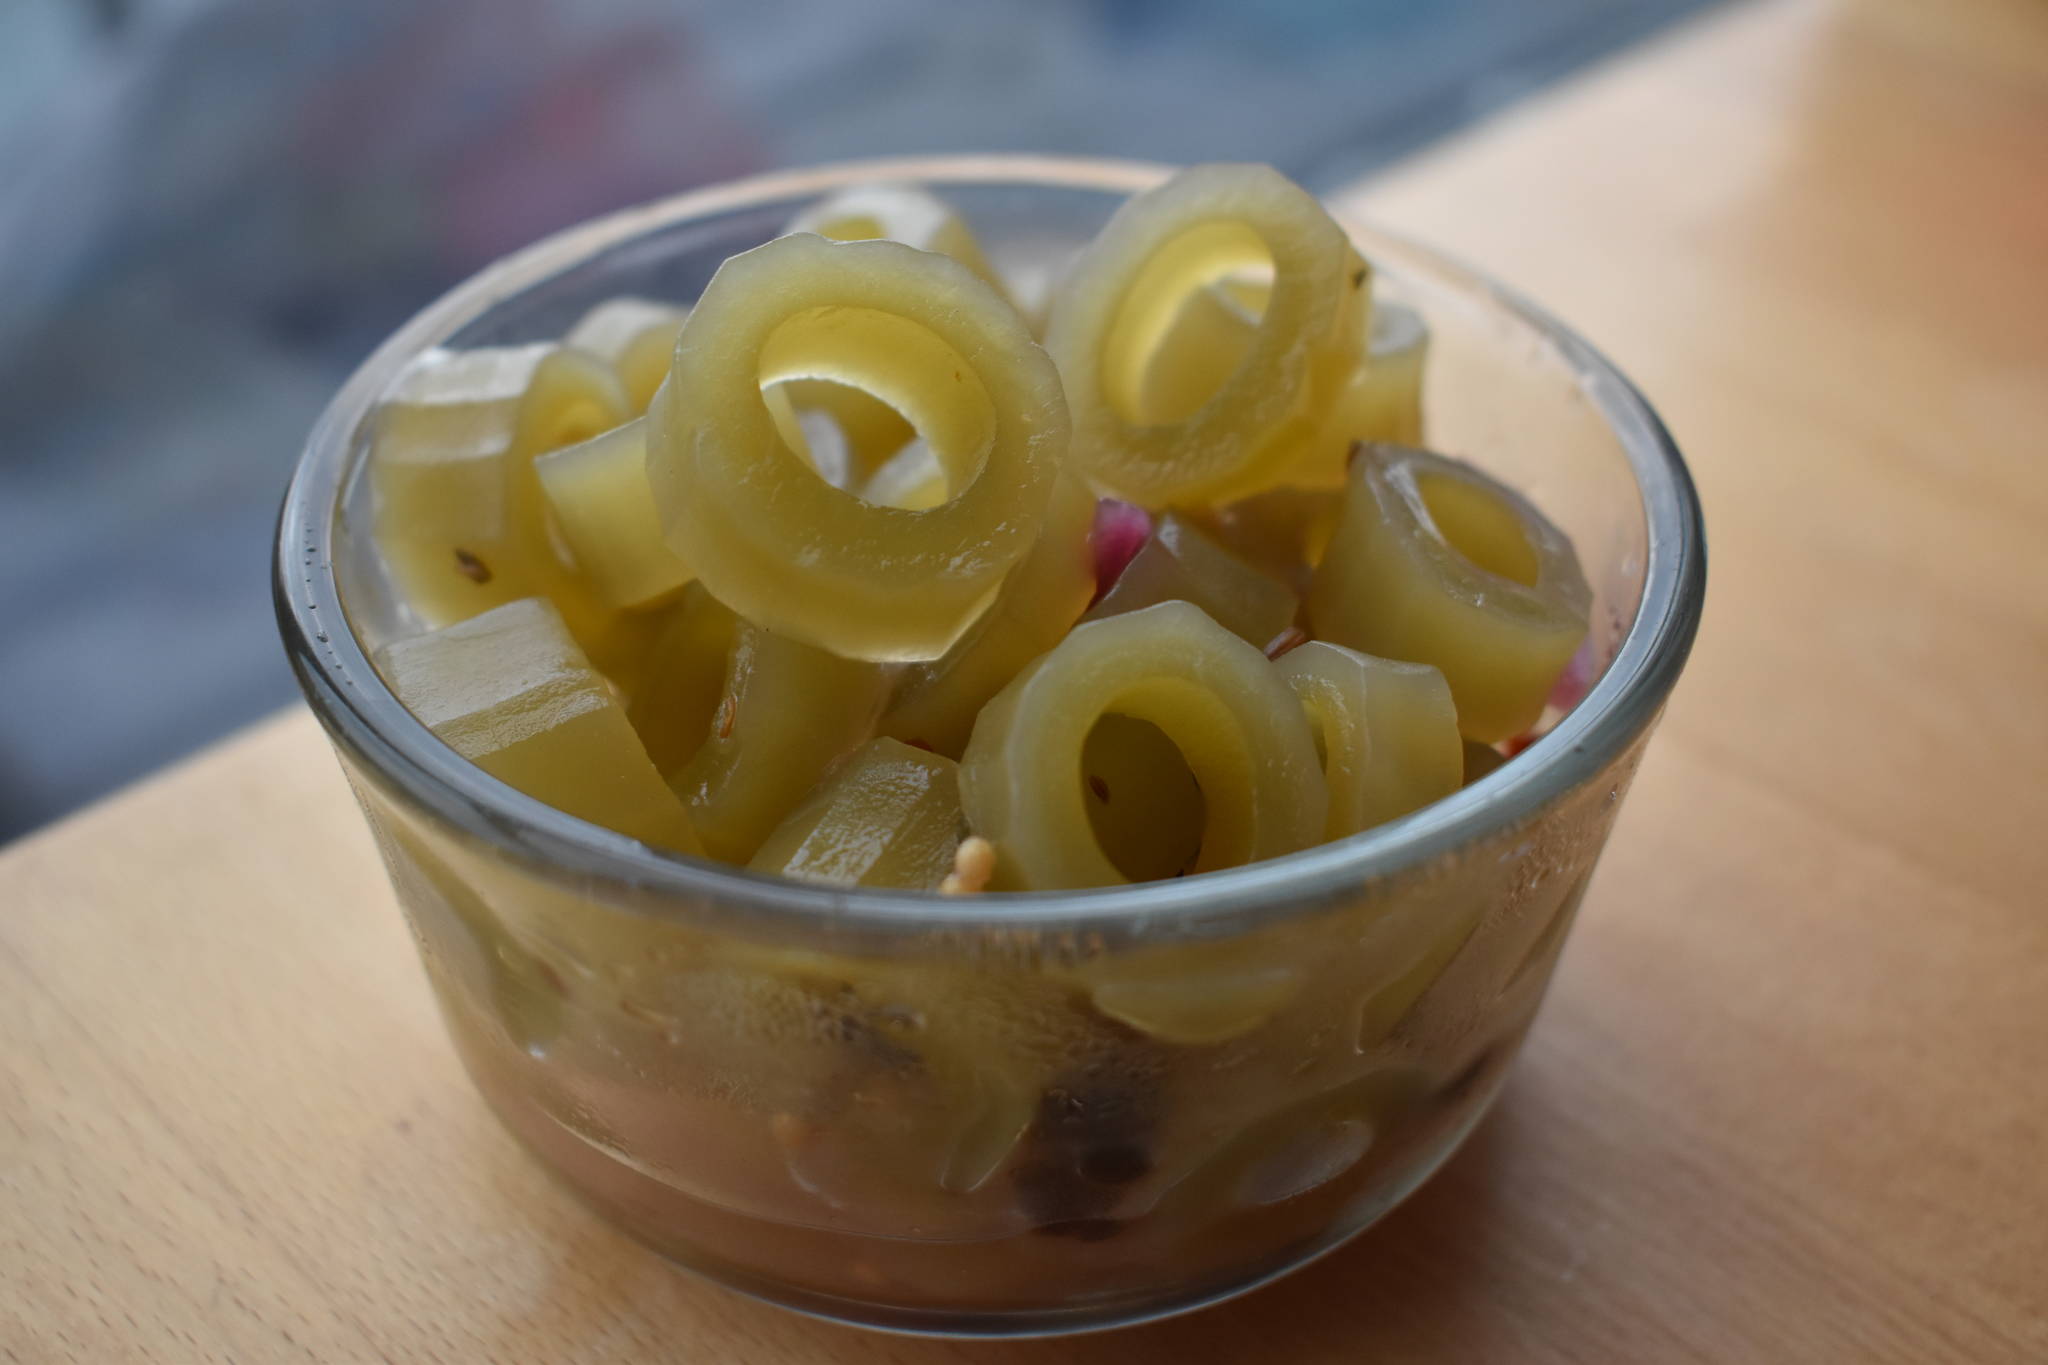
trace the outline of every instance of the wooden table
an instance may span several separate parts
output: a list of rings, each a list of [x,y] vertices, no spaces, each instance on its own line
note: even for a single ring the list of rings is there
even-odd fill
[[[1713,539],[1713,589],[1695,661],[1636,786],[1534,1039],[1496,1114],[1438,1179],[1354,1247],[1247,1301],[1174,1323],[1070,1343],[973,1346],[867,1337],[758,1306],[677,1275],[558,1195],[485,1113],[455,1065],[361,823],[311,720],[290,713],[0,856],[0,1359],[948,1361],[2048,1360],[2048,390],[2048,9],[2035,0],[1775,0],[1721,11],[1366,186],[1364,210],[1520,283],[1611,350],[1660,404],[1698,471]]]

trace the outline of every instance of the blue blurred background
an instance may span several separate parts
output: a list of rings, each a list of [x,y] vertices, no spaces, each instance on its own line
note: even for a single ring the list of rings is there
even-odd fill
[[[274,510],[301,438],[330,392],[376,341],[422,303],[497,255],[572,221],[714,179],[837,158],[926,151],[1041,150],[1163,159],[1271,161],[1313,188],[1332,189],[1708,2],[1694,0],[629,0],[0,0],[0,840],[34,826],[288,701],[293,692],[270,621],[265,561]]]

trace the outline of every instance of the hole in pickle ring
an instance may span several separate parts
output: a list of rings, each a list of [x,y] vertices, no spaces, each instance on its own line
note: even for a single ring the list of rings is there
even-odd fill
[[[911,506],[943,502],[952,492],[950,482],[907,414],[858,385],[833,379],[807,378],[779,381],[764,388],[780,436],[822,481],[874,505]]]
[[[1212,220],[1194,225],[1160,245],[1129,280],[1102,345],[1104,392],[1111,408],[1122,421],[1138,425],[1185,422],[1217,396],[1240,372],[1264,315],[1275,264],[1270,246],[1247,222]]]
[[[1416,488],[1436,529],[1450,547],[1483,570],[1526,587],[1536,587],[1541,565],[1536,547],[1531,544],[1513,508],[1487,490],[1455,479],[1427,473],[1416,476]]]
[[[1201,787],[1177,745],[1153,723],[1110,710],[1098,719],[1083,742],[1082,778],[1093,799],[1086,804],[1091,830],[1103,853],[1122,876],[1135,882],[1172,878],[1195,864],[1200,854],[1207,813]]]
[[[957,350],[917,321],[872,309],[816,308],[797,312],[777,325],[764,344],[756,379],[781,442],[821,481],[872,505],[922,510],[948,502],[980,476],[996,433],[996,415],[979,376]],[[856,350],[846,334],[852,320],[864,341]],[[951,374],[952,384],[932,384],[930,375]]]

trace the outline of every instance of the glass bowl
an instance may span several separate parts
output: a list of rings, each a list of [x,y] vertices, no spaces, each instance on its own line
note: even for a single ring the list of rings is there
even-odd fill
[[[876,1328],[964,1335],[1044,1335],[1131,1323],[1218,1301],[1301,1265],[1369,1226],[1441,1164],[1487,1109],[1533,1017],[1645,742],[1686,657],[1701,609],[1705,556],[1698,504],[1679,454],[1643,398],[1593,349],[1513,293],[1410,243],[1357,226],[1382,290],[1421,310],[1434,331],[1425,402],[1431,445],[1472,459],[1527,494],[1573,537],[1595,593],[1591,690],[1522,755],[1440,803],[1357,837],[1237,870],[1101,891],[968,897],[823,889],[668,854],[557,812],[465,763],[401,706],[368,661],[372,649],[409,628],[366,535],[365,418],[407,364],[425,350],[556,338],[590,305],[617,294],[691,300],[726,256],[774,236],[797,209],[840,187],[881,177],[928,183],[965,213],[1021,296],[1041,295],[1068,255],[1160,167],[1098,161],[1000,157],[908,160],[771,175],[683,195],[570,229],[494,265],[428,307],[370,356],[317,423],[284,503],[276,555],[276,603],[288,654],[375,831],[457,1050],[498,1116],[572,1192],[681,1266],[786,1307]]]

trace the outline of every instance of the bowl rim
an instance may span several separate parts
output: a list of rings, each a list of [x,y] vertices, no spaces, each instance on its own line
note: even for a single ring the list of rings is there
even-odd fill
[[[512,295],[645,234],[686,221],[878,179],[910,180],[932,186],[1005,185],[1128,195],[1163,180],[1175,168],[1146,162],[1029,154],[863,159],[746,177],[625,209],[567,228],[489,265],[424,308],[385,340],[346,381],[315,423],[283,498],[274,555],[274,601],[283,642],[306,699],[337,747],[373,780],[546,881],[657,917],[737,914],[761,928],[902,936],[907,932],[1095,932],[1123,937],[1160,930],[1242,929],[1291,917],[1516,826],[1617,761],[1653,722],[1686,662],[1701,617],[1706,569],[1704,528],[1698,495],[1676,443],[1640,391],[1596,349],[1522,294],[1450,258],[1333,209],[1341,223],[1399,248],[1450,283],[1482,297],[1543,337],[1620,442],[1634,478],[1647,532],[1640,605],[1604,675],[1565,717],[1514,761],[1438,802],[1373,830],[1274,859],[1188,878],[1099,889],[945,896],[930,892],[829,888],[662,851],[555,809],[490,777],[444,744],[387,689],[349,625],[332,558],[355,431],[412,357]]]

